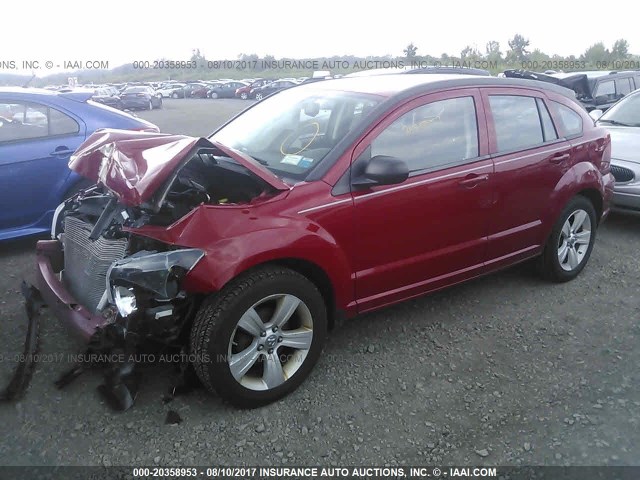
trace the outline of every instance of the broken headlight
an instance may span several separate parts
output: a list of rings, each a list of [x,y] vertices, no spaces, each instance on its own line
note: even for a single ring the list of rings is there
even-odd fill
[[[137,311],[136,298],[132,288],[128,288],[120,286],[115,286],[113,289],[113,297],[115,305],[117,308],[119,313],[122,317],[126,317]]]
[[[179,294],[179,279],[192,269],[204,255],[204,251],[197,249],[181,249],[164,252],[157,252],[141,251],[121,260],[114,262],[109,269],[106,277],[108,294],[110,303],[116,304],[116,293],[121,294],[121,302],[126,303],[127,295],[134,295],[132,291],[128,294],[124,293],[132,288],[139,288],[150,294],[157,300],[164,301],[173,299]]]

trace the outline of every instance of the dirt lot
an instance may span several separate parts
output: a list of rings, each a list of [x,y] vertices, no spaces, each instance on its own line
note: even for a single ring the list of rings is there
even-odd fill
[[[640,256],[637,251],[640,234],[640,218],[614,215],[601,227],[590,264],[576,281],[555,286],[541,281],[525,265],[346,322],[332,332],[322,359],[302,388],[278,403],[253,411],[238,411],[200,389],[164,405],[161,398],[169,385],[168,369],[161,365],[151,366],[134,408],[122,414],[110,411],[95,391],[102,378],[96,371],[83,376],[63,391],[56,390],[51,382],[69,366],[68,358],[80,351],[50,315],[44,314],[41,348],[43,360],[23,401],[0,405],[3,439],[0,443],[1,465],[194,465],[228,464],[351,465],[357,464],[506,465],[640,465]],[[0,355],[0,379],[4,384],[12,370],[26,330],[19,285],[22,279],[33,280],[35,240],[0,244]],[[248,103],[231,100],[166,100],[164,110],[140,113],[166,131],[204,135]],[[165,425],[167,410],[176,410],[184,421],[178,425]]]

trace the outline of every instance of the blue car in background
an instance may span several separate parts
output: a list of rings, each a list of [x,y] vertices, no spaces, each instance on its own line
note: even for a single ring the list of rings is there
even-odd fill
[[[81,188],[88,186],[88,182],[68,169],[69,157],[85,139],[99,128],[110,128],[159,132],[158,127],[149,122],[91,100],[92,91],[60,93],[42,89],[11,87],[0,87],[0,240],[44,233],[50,230],[54,211],[59,204]]]

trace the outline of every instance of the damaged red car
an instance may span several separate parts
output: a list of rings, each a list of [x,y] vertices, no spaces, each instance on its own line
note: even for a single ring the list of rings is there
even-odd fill
[[[37,286],[28,291],[28,305],[33,313],[38,296],[97,351],[135,351],[145,340],[176,347],[188,353],[192,368],[205,387],[240,407],[256,407],[279,399],[300,385],[320,357],[328,328],[339,318],[354,316],[535,258],[542,274],[555,282],[574,279],[586,265],[595,242],[597,228],[608,212],[614,181],[609,171],[610,136],[593,122],[568,89],[535,81],[458,75],[389,75],[314,83],[286,90],[250,107],[206,139],[166,134],[105,130],[94,133],[72,157],[70,168],[97,183],[58,207],[50,240],[37,243]],[[108,385],[126,408],[134,398],[126,382],[137,365],[127,363],[112,371]]]

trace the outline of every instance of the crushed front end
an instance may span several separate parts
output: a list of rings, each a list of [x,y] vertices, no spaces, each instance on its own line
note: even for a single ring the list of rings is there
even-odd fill
[[[123,410],[133,405],[138,382],[134,360],[140,347],[149,344],[169,349],[186,350],[189,328],[204,292],[183,289],[183,281],[189,273],[207,254],[205,250],[173,241],[158,240],[148,233],[149,228],[164,232],[195,210],[213,206],[249,205],[278,193],[279,185],[273,185],[255,173],[256,165],[242,165],[246,160],[204,139],[170,135],[103,131],[93,135],[80,148],[70,162],[71,168],[96,181],[96,185],[79,193],[62,204],[56,210],[52,226],[52,239],[37,243],[37,289],[28,290],[41,295],[44,304],[52,309],[55,315],[85,342],[88,352],[121,359],[108,365],[101,391],[115,408]],[[59,387],[81,374],[86,366],[74,366],[57,383]]]

